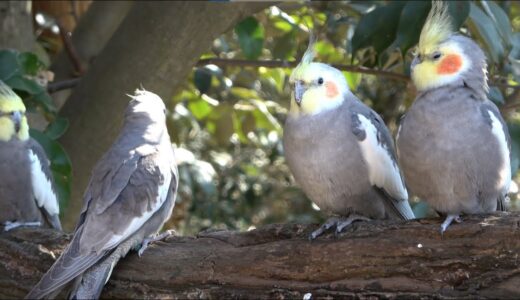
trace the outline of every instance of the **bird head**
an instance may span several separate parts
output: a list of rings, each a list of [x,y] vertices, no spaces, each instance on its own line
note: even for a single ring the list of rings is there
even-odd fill
[[[311,37],[311,41],[301,61],[293,71],[290,77],[290,83],[292,90],[292,96],[290,110],[290,115],[313,115],[339,106],[344,100],[345,94],[349,92],[348,86],[344,76],[340,71],[326,64],[313,62],[314,55],[314,42]]]
[[[0,80],[0,141],[8,141],[14,138],[21,140],[27,140],[29,137],[29,128],[26,116],[25,115],[26,108],[21,98],[8,86],[4,82]]]
[[[453,32],[452,25],[448,9],[448,4],[442,1],[433,0],[432,7],[422,29],[416,53],[411,65],[411,72],[412,78],[416,87],[419,91],[424,91],[451,84],[458,82],[472,85],[478,89],[482,89],[487,91],[486,63],[484,54],[478,45],[471,39]]]
[[[137,89],[133,95],[129,95],[132,99],[129,104],[127,109],[126,116],[127,119],[142,119],[149,123],[157,123],[163,125],[166,119],[166,108],[164,103],[161,98],[157,95],[151,92],[147,91],[143,89]]]

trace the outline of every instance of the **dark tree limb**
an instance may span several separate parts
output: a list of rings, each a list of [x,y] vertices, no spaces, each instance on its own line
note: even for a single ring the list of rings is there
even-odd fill
[[[272,60],[256,60],[236,59],[214,58],[209,58],[205,59],[202,59],[197,62],[198,67],[210,64],[214,64],[218,66],[230,66],[253,67],[280,68],[295,68],[300,61]],[[368,67],[339,64],[331,64],[331,66],[343,71],[375,75],[387,77],[397,80],[405,81],[409,81],[410,78],[406,75],[383,70],[372,69]]]
[[[440,219],[417,220],[406,222],[392,221],[357,224],[336,238],[332,233],[309,243],[307,236],[316,226],[291,224],[281,225],[269,225],[259,229],[243,233],[224,231],[202,233],[195,237],[176,237],[151,245],[141,258],[132,252],[119,263],[103,293],[101,298],[261,298],[266,299],[301,298],[307,293],[311,293],[314,299],[326,297],[438,298],[487,299],[520,297],[520,213],[497,213],[493,215],[465,217],[463,223],[452,225],[442,237],[439,233]],[[70,237],[51,230],[37,229],[21,229],[0,235],[0,298],[22,297],[49,267],[64,248]]]

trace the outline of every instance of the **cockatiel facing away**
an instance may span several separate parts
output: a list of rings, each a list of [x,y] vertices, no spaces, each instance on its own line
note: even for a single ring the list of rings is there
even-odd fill
[[[313,239],[335,225],[337,234],[356,220],[383,219],[388,218],[413,219],[414,215],[408,202],[408,195],[395,158],[394,147],[391,136],[380,116],[364,104],[349,91],[346,80],[340,71],[326,64],[312,62],[313,56],[312,41],[301,62],[292,72],[290,82],[293,90],[289,113],[284,128],[284,146],[286,160],[297,182],[307,196],[325,212],[337,216],[331,218],[309,237]]]
[[[497,108],[486,96],[488,92],[485,55],[477,44],[469,38],[452,32],[449,14],[445,3],[435,0],[421,33],[417,53],[411,65],[412,77],[418,92],[417,98],[403,119],[397,137],[397,145],[399,161],[411,193],[427,201],[437,212],[448,215],[441,227],[443,233],[453,220],[460,221],[459,215],[463,213],[470,214],[486,213],[504,209],[504,200],[511,181],[510,156],[510,139],[507,128]]]
[[[150,92],[138,90],[127,107],[122,131],[114,143],[93,169],[90,181],[84,196],[84,205],[71,242],[60,257],[26,297],[32,299],[55,296],[68,283],[74,280],[70,297],[77,299],[89,299],[98,298],[114,267],[118,260],[126,255],[128,251],[141,245],[139,256],[143,252],[149,242],[158,238],[152,238],[170,217],[175,201],[178,182],[178,174],[172,147],[166,126],[165,106],[161,98]]]
[[[59,207],[57,194],[53,184],[53,178],[49,165],[49,161],[42,147],[29,136],[29,129],[25,113],[26,109],[20,97],[12,91],[10,87],[0,80],[0,223],[5,225],[4,230],[9,230],[21,226],[41,226],[50,227],[61,230],[61,225],[59,219]]]

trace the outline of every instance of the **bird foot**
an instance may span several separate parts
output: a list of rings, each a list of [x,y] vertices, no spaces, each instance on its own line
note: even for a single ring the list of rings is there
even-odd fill
[[[457,223],[461,223],[462,221],[462,220],[458,214],[456,215],[449,214],[441,225],[440,233],[443,234],[453,221],[454,221]]]
[[[327,221],[316,230],[311,233],[309,237],[311,241],[315,239],[331,228],[336,227],[335,235],[337,235],[343,231],[347,227],[356,221],[370,221],[370,219],[366,217],[354,214],[352,214],[345,218],[331,217]]]
[[[171,236],[175,236],[176,234],[175,230],[167,230],[160,234],[157,234],[153,236],[146,238],[145,238],[141,244],[141,246],[138,251],[138,256],[141,257],[144,252],[148,247],[150,243],[163,240]]]
[[[19,227],[39,227],[41,226],[41,222],[37,221],[38,222],[14,222],[6,221],[4,224],[4,231],[6,232]]]

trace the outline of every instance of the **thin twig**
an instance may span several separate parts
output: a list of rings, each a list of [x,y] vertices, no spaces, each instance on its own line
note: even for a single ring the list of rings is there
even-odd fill
[[[73,44],[69,34],[67,30],[64,28],[59,20],[57,20],[57,24],[59,28],[60,36],[63,42],[64,47],[71,61],[74,66],[75,71],[78,75],[82,75],[85,73],[85,69],[82,64],[81,61],[80,57],[76,49]]]
[[[202,59],[197,62],[196,66],[201,67],[210,64],[221,66],[240,66],[244,67],[248,66],[253,67],[280,68],[292,68],[296,67],[298,63],[297,61],[276,60],[254,60],[234,59],[212,58]],[[408,81],[409,77],[405,75],[397,73],[357,66],[338,64],[332,64],[332,66],[340,70],[350,72],[367,74],[383,76],[403,81]]]
[[[58,91],[75,87],[79,82],[82,78],[71,78],[73,79],[68,79],[61,81],[50,83],[47,85],[47,89],[48,93],[52,93]]]

